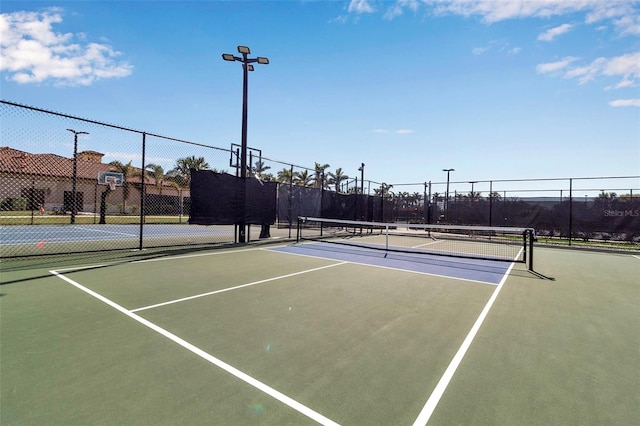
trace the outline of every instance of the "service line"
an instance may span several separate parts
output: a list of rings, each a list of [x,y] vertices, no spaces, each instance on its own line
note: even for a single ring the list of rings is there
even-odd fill
[[[341,262],[293,273],[252,282],[232,287],[195,295],[173,300],[152,305],[130,310],[130,312],[137,312],[150,309],[199,298],[212,295],[230,291],[238,289],[268,282],[287,278],[320,270],[344,264],[348,262]]]

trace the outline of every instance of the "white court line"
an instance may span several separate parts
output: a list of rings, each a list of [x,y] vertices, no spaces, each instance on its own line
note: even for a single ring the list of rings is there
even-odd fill
[[[101,229],[88,228],[76,226],[74,226],[74,228],[79,230],[86,231],[90,231],[100,233],[114,234],[118,235],[133,236],[137,236],[140,234],[134,233],[128,233],[112,231]]]
[[[426,246],[434,244],[437,244],[442,242],[444,241],[438,240],[436,241],[434,241],[427,243],[414,246],[410,247],[413,248],[417,248]]]
[[[415,426],[423,426],[427,424],[442,396],[475,337],[502,288],[510,272],[514,265],[512,262],[509,268],[482,311],[455,355],[428,399],[426,403],[413,424]]]
[[[52,269],[50,273],[117,310],[123,314],[140,323],[211,363],[241,380],[308,417],[323,425],[339,426],[337,423],[291,398],[252,377],[175,335],[153,323],[128,310],[103,296],[85,287]]]
[[[640,256],[637,255],[633,255],[631,256],[640,260]]]
[[[344,264],[348,262],[340,262],[320,267],[289,274],[257,281],[245,284],[223,289],[200,294],[182,298],[143,307],[130,310],[130,312],[137,312],[154,308],[168,305],[190,300],[207,296],[217,294],[251,286],[268,282],[287,278],[320,270]]]

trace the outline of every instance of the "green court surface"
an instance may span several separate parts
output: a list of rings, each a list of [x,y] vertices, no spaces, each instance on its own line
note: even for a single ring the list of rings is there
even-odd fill
[[[0,424],[5,425],[125,425],[167,424],[266,425],[340,424],[345,425],[541,425],[560,424],[627,425],[640,424],[640,256],[536,247],[534,275],[522,263],[513,266],[498,285],[396,267],[392,268],[272,250],[276,245],[183,252],[133,252],[124,257],[113,254],[55,257],[0,262]]]

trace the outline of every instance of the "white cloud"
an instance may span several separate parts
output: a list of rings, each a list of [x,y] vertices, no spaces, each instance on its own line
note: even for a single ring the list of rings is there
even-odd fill
[[[490,24],[506,20],[537,17],[546,18],[571,14],[581,12],[585,14],[585,23],[592,24],[609,20],[621,35],[640,35],[640,14],[636,8],[637,2],[633,0],[477,0],[397,0],[388,6],[384,15],[384,19],[391,19],[403,15],[405,10],[410,10],[415,13],[422,7],[426,13],[431,13],[435,15],[458,15],[466,17],[477,16],[486,23]],[[358,14],[375,12],[374,0],[351,0],[348,7],[348,12]],[[386,5],[390,3],[380,0],[379,3]],[[549,34],[552,38],[556,36]]]
[[[623,75],[631,76],[635,78],[640,78],[640,51],[633,53],[624,55],[613,58],[607,61],[603,73],[608,76]]]
[[[637,87],[638,83],[633,80],[629,79],[625,78],[613,86],[609,86],[605,87],[605,90],[619,89],[626,88]]]
[[[613,107],[640,107],[640,99],[618,99],[620,100],[616,100],[609,102],[609,105]]]
[[[614,20],[614,24],[618,30],[622,35],[640,35],[640,14],[624,16],[616,20]]]
[[[608,1],[599,3],[586,15],[585,22],[588,24],[593,24],[602,21],[611,20],[614,26],[619,33],[623,35],[640,35],[640,15],[634,6],[634,2],[628,1]]]
[[[566,78],[577,78],[579,83],[580,84],[584,84],[594,79],[603,72],[607,60],[604,58],[597,58],[589,64],[585,66],[577,67],[571,69],[566,72],[565,75]]]
[[[348,12],[351,12],[359,14],[368,13],[373,13],[374,9],[371,5],[369,0],[351,0],[348,6]]]
[[[488,48],[490,47],[477,47],[472,49],[472,54],[476,56],[479,56],[483,54],[490,49]]]
[[[509,55],[513,55],[517,54],[521,51],[521,47],[516,47],[510,48],[510,44],[508,42],[501,40],[490,40],[487,46],[480,47],[476,47],[472,49],[472,55],[479,56],[484,54],[488,51],[492,49],[499,52],[505,52]]]
[[[578,1],[556,0],[537,1],[527,0],[492,1],[482,0],[425,0],[425,4],[434,5],[434,12],[438,14],[453,14],[465,16],[480,16],[487,23],[493,23],[505,20],[512,19],[530,17],[548,17],[561,15],[574,12],[593,9],[598,5],[599,0],[586,0]]]
[[[53,30],[53,26],[62,22],[61,9],[51,8],[44,12],[17,12],[0,15],[0,72],[6,73],[6,78],[21,84],[49,82],[59,85],[89,85],[100,79],[123,77],[132,74],[133,67],[127,63],[115,60],[122,54],[106,44],[90,43],[83,45],[72,42],[74,38],[84,40],[84,34],[58,33]]]
[[[581,85],[600,77],[620,77],[623,79],[612,88],[621,88],[632,87],[638,84],[638,80],[640,80],[640,51],[611,58],[607,58],[601,57],[597,58],[587,65],[572,67],[572,64],[578,59],[569,57],[557,62],[542,64],[538,65],[536,69],[539,73],[546,73],[564,71],[563,77],[571,79],[576,78]]]
[[[566,57],[559,61],[548,63],[539,64],[536,68],[537,73],[547,73],[559,71],[569,66],[573,62],[577,60],[577,58],[571,57]]]
[[[390,20],[394,18],[403,14],[405,9],[408,9],[415,13],[417,12],[420,6],[420,2],[416,0],[397,0],[395,4],[388,8],[386,14],[385,12],[384,18]]]
[[[388,133],[388,130],[382,129],[375,129],[374,128],[373,133],[380,133],[378,134]]]
[[[141,161],[142,158],[140,153],[126,152],[106,152],[104,155],[111,161],[117,160],[126,163],[130,161],[133,162]],[[151,162],[148,159],[147,162]]]
[[[538,40],[543,41],[551,41],[558,36],[566,33],[574,27],[570,24],[563,24],[559,26],[548,30],[538,36]]]

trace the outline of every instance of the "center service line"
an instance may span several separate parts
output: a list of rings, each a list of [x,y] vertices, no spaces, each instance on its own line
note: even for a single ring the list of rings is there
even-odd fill
[[[103,296],[87,288],[54,270],[51,270],[50,273],[54,275],[108,305],[134,320],[162,335],[195,354],[261,391],[308,417],[323,425],[330,426],[339,426],[339,424],[331,420],[276,390],[204,351],[170,332],[126,309],[118,304]]]
[[[502,288],[510,272],[515,263],[511,263],[509,268],[502,279],[485,306],[460,347],[442,376],[423,408],[414,422],[413,426],[425,426],[429,420],[447,387],[470,346]]]

